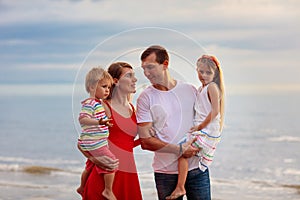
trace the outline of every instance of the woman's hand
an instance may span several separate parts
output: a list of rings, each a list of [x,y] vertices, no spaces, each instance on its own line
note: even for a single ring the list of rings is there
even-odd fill
[[[154,127],[152,127],[149,129],[149,133],[152,137],[156,137],[157,135],[156,136],[156,131]]]
[[[98,120],[99,125],[105,125],[111,127],[114,125],[109,121],[113,120],[109,118],[110,119],[106,119],[100,118],[99,122]]]
[[[87,152],[86,151],[82,151],[79,144],[77,144],[77,146],[80,151],[83,155],[94,163],[101,168],[108,171],[112,171],[117,168],[118,168],[119,164],[119,160],[117,159],[113,160],[112,158],[105,156],[103,156],[95,157],[91,155]]]
[[[113,160],[113,159],[107,156],[103,156],[95,157],[91,156],[89,159],[96,165],[101,168],[108,171],[112,171],[116,169],[117,167],[118,169],[119,161],[118,159]]]

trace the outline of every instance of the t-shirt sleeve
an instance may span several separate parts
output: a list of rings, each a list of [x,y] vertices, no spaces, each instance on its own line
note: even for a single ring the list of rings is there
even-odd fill
[[[137,102],[137,109],[136,111],[137,123],[150,122],[152,122],[153,121],[151,116],[150,107],[150,98],[144,93],[143,93],[138,97]]]
[[[93,118],[94,109],[93,105],[87,103],[83,103],[85,104],[82,104],[82,106],[81,110],[79,114],[79,119],[85,118],[85,117],[89,118]]]

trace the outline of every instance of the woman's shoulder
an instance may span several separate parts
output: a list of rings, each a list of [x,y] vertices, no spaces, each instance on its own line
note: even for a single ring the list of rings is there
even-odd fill
[[[111,111],[110,100],[104,100],[103,102],[102,100],[102,105],[104,108],[106,114],[109,119],[111,116]]]

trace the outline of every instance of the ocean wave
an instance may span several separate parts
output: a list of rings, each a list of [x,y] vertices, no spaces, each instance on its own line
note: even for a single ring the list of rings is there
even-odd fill
[[[270,141],[275,142],[300,142],[300,137],[290,136],[278,136],[280,137],[275,137],[269,138]]]
[[[64,159],[64,160],[59,158],[57,159],[51,159],[45,160],[39,159],[35,159],[20,157],[8,157],[0,156],[0,171],[17,172],[21,172],[35,174],[66,175],[72,175],[81,173],[84,167],[84,162],[81,160],[68,160]]]
[[[7,182],[7,181],[5,182],[0,182],[0,187],[9,187],[18,188],[16,187],[26,188],[39,189],[48,188],[48,186],[47,185],[43,185],[30,183],[25,183],[21,184],[23,183]]]
[[[247,189],[251,188],[256,190],[267,191],[267,190],[274,191],[286,191],[287,193],[286,189],[290,189],[290,193],[296,193],[300,194],[300,185],[298,184],[289,184],[279,183],[275,181],[269,180],[247,180],[229,179],[212,179],[211,181],[213,186],[214,185],[217,187],[221,187],[219,186],[231,188],[231,191],[233,191],[235,187],[237,189],[247,188]]]
[[[81,173],[82,169],[83,168],[72,168],[64,169],[47,166],[28,165],[24,165],[24,166],[17,164],[0,164],[0,171],[5,172],[20,172],[32,174],[40,174],[59,175],[76,175],[76,176]]]
[[[291,169],[289,168],[283,171],[285,172],[282,173],[289,175],[295,175],[300,176],[300,170],[298,169]]]
[[[31,163],[29,164],[36,163],[40,163],[56,165],[57,164],[70,164],[74,165],[77,164],[81,164],[82,162],[82,160],[69,160],[58,158],[60,159],[32,159],[21,157],[6,157],[0,156],[0,162],[5,162],[22,163]]]
[[[20,171],[21,170],[19,165],[17,164],[0,164],[0,171]]]

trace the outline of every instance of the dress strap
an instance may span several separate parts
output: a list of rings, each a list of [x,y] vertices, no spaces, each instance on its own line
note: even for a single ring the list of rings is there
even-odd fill
[[[114,111],[112,108],[110,104],[107,100],[103,100],[103,101],[108,107],[111,113],[112,116]],[[132,112],[131,117],[134,112],[135,114],[135,108],[132,103],[129,102],[130,105],[132,109]]]
[[[110,111],[111,113],[112,111],[112,110],[111,106],[107,100],[103,100],[104,103],[109,107]]]
[[[130,105],[134,114],[135,111],[135,108],[132,103],[129,102]]]

